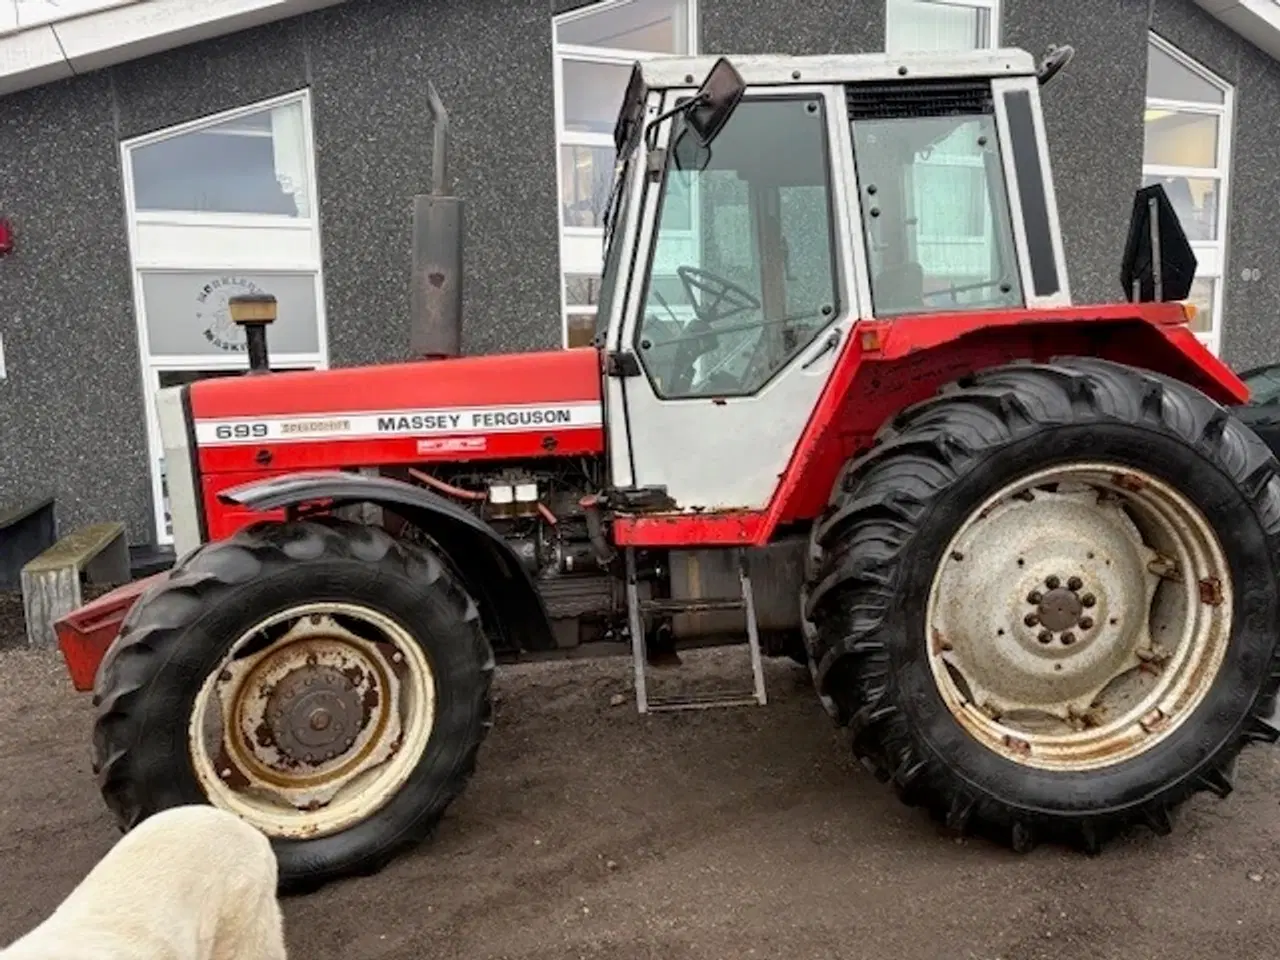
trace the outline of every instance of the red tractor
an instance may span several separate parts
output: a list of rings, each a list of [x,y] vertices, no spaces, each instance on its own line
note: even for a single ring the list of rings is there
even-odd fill
[[[1138,191],[1122,268],[1124,303],[1071,304],[1039,89],[1070,57],[1065,47],[1039,62],[1020,49],[909,56],[667,58],[637,64],[619,112],[595,344],[523,355],[456,357],[314,372],[268,373],[263,335],[271,304],[236,303],[248,335],[251,374],[163,390],[158,401],[178,562],[170,571],[98,602],[128,612],[97,663],[83,609],[61,624],[68,664],[94,679],[94,765],[105,800],[124,830],[169,805],[205,801],[236,812],[273,838],[286,890],[374,870],[429,834],[468,780],[491,722],[490,685],[496,660],[630,652],[639,710],[765,701],[761,656],[788,656],[808,666],[819,698],[873,774],[948,824],[1025,849],[1044,839],[1094,850],[1131,823],[1167,833],[1176,808],[1200,789],[1226,796],[1241,747],[1278,738],[1272,713],[1280,680],[1280,462],[1231,411],[1249,392],[1193,335],[1187,298],[1196,260],[1160,187]],[[745,636],[755,680],[750,691],[676,702],[648,698],[648,658]],[[447,342],[457,306],[457,203],[434,196],[421,226],[416,301]]]

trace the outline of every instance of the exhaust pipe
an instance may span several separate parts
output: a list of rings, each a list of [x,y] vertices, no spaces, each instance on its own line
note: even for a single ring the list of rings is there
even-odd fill
[[[433,85],[428,81],[428,97],[433,119],[433,151],[432,192],[428,195],[415,195],[413,206],[410,353],[415,358],[438,359],[460,356],[464,206],[461,198],[445,195],[448,188],[448,115]]]

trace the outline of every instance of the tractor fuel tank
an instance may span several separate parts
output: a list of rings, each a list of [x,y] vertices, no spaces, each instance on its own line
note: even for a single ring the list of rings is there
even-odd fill
[[[806,538],[792,537],[745,551],[751,579],[758,626],[762,632],[785,632],[797,630],[801,624],[798,598],[803,580]],[[672,550],[668,559],[671,597],[678,600],[734,596],[739,590],[739,575],[735,551],[721,550]],[[684,640],[719,634],[741,635],[746,628],[743,612],[720,610],[676,614],[672,620],[672,631],[677,639]]]

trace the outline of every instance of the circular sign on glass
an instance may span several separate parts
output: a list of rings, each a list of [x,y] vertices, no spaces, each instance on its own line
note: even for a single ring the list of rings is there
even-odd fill
[[[229,352],[245,352],[247,348],[244,330],[232,321],[229,308],[229,298],[236,296],[265,294],[265,290],[246,278],[230,275],[214,278],[202,286],[197,294],[196,315],[202,329],[202,336],[216,348]]]

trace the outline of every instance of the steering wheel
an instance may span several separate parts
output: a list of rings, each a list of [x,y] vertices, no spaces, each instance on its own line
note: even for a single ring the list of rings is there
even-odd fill
[[[746,311],[761,308],[761,301],[749,291],[735,283],[701,268],[682,265],[675,270],[699,319],[709,325]],[[722,311],[721,304],[725,304],[729,308]],[[699,293],[706,295],[700,298]]]

